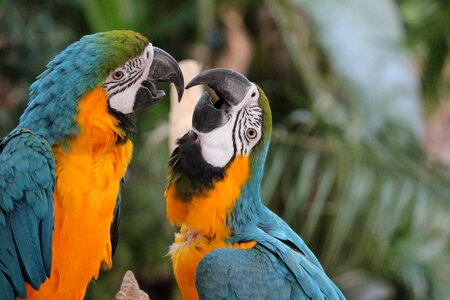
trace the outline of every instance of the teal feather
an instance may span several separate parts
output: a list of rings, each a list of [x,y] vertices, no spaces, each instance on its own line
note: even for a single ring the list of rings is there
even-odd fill
[[[53,229],[54,223],[53,217],[47,217],[49,216],[53,216],[53,212],[54,208],[53,206],[53,202],[49,203],[48,202],[42,207],[46,207],[46,211],[43,211],[43,215],[41,219],[39,230],[39,236],[41,237],[40,241],[43,261],[47,277],[51,276],[50,275],[52,259],[52,247],[48,245],[52,245],[52,235]],[[50,200],[53,196],[51,189],[46,189],[45,192],[46,193],[45,198]]]
[[[290,299],[310,299],[304,295],[301,295],[298,285],[294,284],[295,280],[294,276],[290,273],[284,264],[271,252],[259,245],[249,250],[229,249],[220,249],[210,252],[199,264],[197,268],[197,273],[196,284],[200,299],[208,300],[211,299],[275,299],[279,300]]]
[[[0,295],[6,299],[14,299],[14,294],[21,295],[25,295],[25,282],[21,270],[14,243],[9,242],[14,239],[13,238],[10,224],[4,224],[0,224],[0,255],[1,259],[0,268]]]
[[[35,289],[39,288],[41,283],[47,278],[43,262],[42,255],[36,255],[36,253],[41,253],[40,246],[40,241],[38,229],[40,221],[36,216],[29,205],[24,201],[22,201],[10,216],[11,228],[14,237],[14,241],[17,246],[17,255],[21,263],[22,269],[24,273],[24,277]]]
[[[53,193],[55,164],[50,146],[45,140],[25,129],[21,129],[12,132],[0,142],[0,202],[0,290],[2,294],[2,299],[14,299],[18,296],[25,297],[25,281],[37,289],[50,274],[51,264],[51,246],[53,226]]]
[[[7,189],[0,191],[0,198],[2,201],[2,210],[6,213],[10,212],[12,209],[13,211],[14,205],[13,199],[6,190]],[[5,186],[6,188],[6,184],[2,186]]]

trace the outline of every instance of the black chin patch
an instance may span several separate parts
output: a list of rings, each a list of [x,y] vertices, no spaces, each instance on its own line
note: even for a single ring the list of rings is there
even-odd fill
[[[213,166],[204,160],[201,154],[201,148],[199,144],[196,140],[196,134],[190,131],[177,141],[178,147],[173,151],[168,163],[169,169],[169,184],[173,183],[175,185],[178,197],[188,202],[193,196],[202,194],[212,189],[214,186],[213,184],[215,180],[224,180],[226,166],[221,168]]]
[[[118,142],[120,143],[124,143],[130,138],[131,134],[135,133],[136,131],[136,119],[134,114],[125,114],[112,108],[108,105],[110,114],[114,116],[119,122],[118,126],[121,130],[125,132],[126,134],[125,138],[120,138],[119,136]]]

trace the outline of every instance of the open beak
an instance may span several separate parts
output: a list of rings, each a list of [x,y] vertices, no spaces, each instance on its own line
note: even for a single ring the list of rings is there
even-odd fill
[[[154,81],[172,83],[175,85],[177,92],[179,101],[180,101],[184,91],[184,79],[180,68],[176,60],[169,54],[165,51],[157,47],[153,47],[154,53],[152,64],[150,67],[149,75],[137,92],[133,110],[134,111],[140,110],[151,106],[165,95],[164,90],[157,90]]]
[[[194,110],[192,122],[192,127],[199,132],[206,133],[222,126],[228,122],[231,117],[232,107],[239,105],[243,101],[249,90],[253,85],[247,78],[233,70],[224,68],[218,68],[205,71],[201,73],[194,78],[187,84],[186,89],[202,84],[206,84],[214,91],[218,98],[214,103],[211,94],[207,92],[204,93],[198,102]]]

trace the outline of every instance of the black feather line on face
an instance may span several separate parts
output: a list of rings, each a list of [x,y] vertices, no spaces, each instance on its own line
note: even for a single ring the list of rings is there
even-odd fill
[[[189,201],[193,196],[200,195],[214,188],[214,181],[219,181],[224,179],[226,167],[217,167],[213,166],[204,160],[201,153],[201,148],[199,144],[196,140],[196,134],[193,132],[189,132],[177,141],[178,147],[173,151],[168,163],[169,171],[169,184],[175,184],[177,195],[181,200]]]
[[[127,134],[124,138],[120,137],[119,138],[117,142],[120,144],[125,143],[130,138],[132,134],[136,133],[136,119],[134,114],[125,114],[112,108],[108,105],[109,111],[109,113],[115,117],[119,122],[118,127]]]

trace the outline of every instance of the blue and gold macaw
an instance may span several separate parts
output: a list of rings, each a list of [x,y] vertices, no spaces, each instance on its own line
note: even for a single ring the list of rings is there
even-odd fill
[[[188,84],[187,88],[204,83],[214,91],[218,99],[214,102],[208,91],[201,97],[194,111],[191,130],[181,138],[169,161],[169,179],[166,193],[168,218],[171,223],[181,227],[170,249],[175,277],[185,299],[345,299],[341,292],[329,278],[314,255],[298,235],[281,219],[266,207],[260,199],[263,170],[272,130],[271,113],[267,97],[259,87],[240,74],[228,69],[213,69],[201,73]]]
[[[89,281],[98,276],[99,269],[110,267],[117,238],[120,207],[120,184],[131,158],[132,146],[130,138],[135,126],[134,112],[148,107],[164,96],[164,92],[155,88],[153,81],[171,82],[175,84],[180,98],[184,89],[183,77],[177,63],[169,54],[154,46],[143,36],[131,31],[111,31],[85,36],[67,47],[48,64],[46,69],[30,87],[29,103],[16,128],[0,142],[0,300],[11,300],[16,298],[39,299],[83,299]]]

